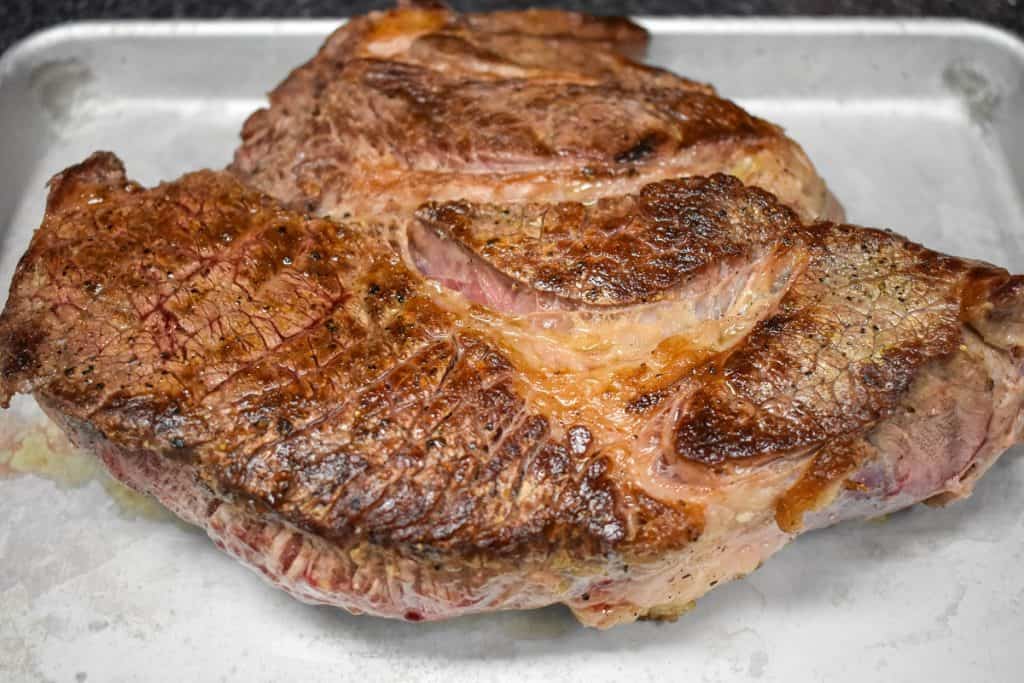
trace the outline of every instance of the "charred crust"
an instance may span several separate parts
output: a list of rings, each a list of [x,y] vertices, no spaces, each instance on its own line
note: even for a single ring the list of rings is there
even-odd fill
[[[697,542],[703,534],[705,526],[704,508],[698,505],[681,502],[670,504],[660,502],[636,489],[629,489],[624,495],[623,506],[631,511],[630,522],[630,543],[626,551],[627,555],[638,560],[660,554],[666,549],[680,549]]]
[[[89,186],[110,187],[123,186],[126,182],[125,169],[120,159],[111,152],[99,151],[89,156],[85,161],[70,167],[52,177],[48,183],[47,212],[59,212],[63,206],[74,204],[77,198],[76,193]]]
[[[662,403],[663,400],[671,394],[667,391],[662,390],[658,390],[644,393],[633,399],[626,405],[627,413],[641,415],[649,412]]]
[[[745,260],[775,245],[784,246],[801,224],[795,214],[765,192],[744,186],[732,176],[717,175],[706,178],[682,178],[648,184],[635,196],[604,199],[591,206],[570,202],[552,205],[470,205],[464,202],[430,203],[421,207],[415,216],[425,228],[467,250],[503,278],[575,305],[629,305],[659,301],[708,267],[730,259]]]
[[[758,328],[761,333],[768,335],[777,336],[785,330],[789,321],[788,317],[784,314],[777,314],[771,316],[758,324]]]
[[[43,332],[37,328],[29,329],[17,327],[5,333],[0,353],[0,370],[4,384],[13,384],[37,372],[40,368],[40,362],[37,352],[37,347],[43,340]]]
[[[642,162],[653,154],[660,141],[660,136],[655,134],[645,134],[631,146],[618,153],[614,157],[614,162],[621,164],[628,164]]]
[[[675,456],[715,468],[733,461],[767,462],[775,457],[860,432],[892,414],[920,371],[931,360],[942,359],[957,349],[961,339],[961,291],[971,277],[971,266],[927,250],[888,232],[821,224],[802,234],[814,253],[806,274],[787,294],[778,312],[760,323],[740,346],[707,365],[721,364],[721,372],[709,377],[695,372],[692,392],[680,413],[673,439]],[[821,392],[828,392],[829,400],[820,400]]]

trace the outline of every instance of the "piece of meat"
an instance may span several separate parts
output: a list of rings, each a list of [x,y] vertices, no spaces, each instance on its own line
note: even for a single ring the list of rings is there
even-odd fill
[[[351,215],[407,214],[424,201],[466,200],[479,202],[588,200],[634,193],[651,182],[668,178],[724,172],[772,192],[806,219],[840,220],[843,212],[802,150],[777,127],[717,96],[712,88],[633,61],[646,44],[646,33],[628,21],[541,10],[460,15],[447,10],[414,7],[357,17],[335,32],[311,61],[297,69],[270,94],[270,107],[253,114],[245,125],[231,170],[246,182],[302,210],[344,218]]]
[[[1023,280],[993,266],[942,256],[888,232],[829,223],[806,224],[769,194],[722,175],[665,180],[591,203],[512,204],[430,203],[414,213],[333,221],[289,209],[224,173],[201,171],[148,190],[128,181],[115,156],[99,154],[53,178],[44,221],[19,265],[0,324],[0,400],[30,392],[77,443],[96,452],[115,476],[207,530],[216,543],[300,599],[409,620],[431,620],[482,611],[566,603],[585,624],[604,627],[641,617],[671,618],[716,584],[747,574],[802,530],[911,505],[963,497],[996,457],[1021,437]]]

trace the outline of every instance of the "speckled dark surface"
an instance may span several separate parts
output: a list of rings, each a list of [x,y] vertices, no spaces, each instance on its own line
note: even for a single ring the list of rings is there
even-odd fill
[[[669,0],[454,0],[451,4],[461,9],[485,9],[539,6],[553,6],[602,14],[857,15],[932,16],[958,16],[983,20],[1024,34],[1024,0]],[[278,16],[305,17],[337,17],[393,5],[389,0],[25,0],[0,0],[0,51],[17,39],[41,28],[71,20],[90,18],[254,17]]]

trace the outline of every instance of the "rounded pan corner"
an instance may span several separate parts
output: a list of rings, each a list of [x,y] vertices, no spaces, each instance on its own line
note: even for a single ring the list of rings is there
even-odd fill
[[[0,80],[15,70],[19,64],[39,61],[34,57],[58,45],[76,41],[84,41],[108,38],[114,36],[152,37],[190,34],[195,35],[236,35],[242,33],[266,35],[281,34],[325,34],[346,20],[338,19],[159,19],[75,20],[40,29],[16,41],[0,55]]]
[[[952,25],[960,28],[963,33],[989,43],[996,44],[1014,54],[1024,68],[1024,39],[1009,29],[977,19],[957,18],[945,20]]]
[[[8,47],[0,56],[0,77],[13,71],[20,63],[31,60],[32,56],[46,51],[55,45],[86,37],[99,36],[105,35],[109,30],[109,22],[83,20],[66,22],[37,30],[21,38]]]
[[[797,34],[873,34],[886,35],[913,34],[943,37],[967,36],[1006,47],[1024,59],[1024,39],[1008,29],[976,19],[956,17],[806,16],[666,16],[640,15],[633,18],[653,33],[675,31],[695,31],[713,30],[724,33]]]

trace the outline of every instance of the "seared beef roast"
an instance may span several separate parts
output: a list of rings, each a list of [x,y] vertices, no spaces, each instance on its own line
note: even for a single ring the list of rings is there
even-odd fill
[[[548,12],[459,16],[443,10],[410,9],[353,20],[273,93],[271,109],[253,115],[229,172],[200,171],[149,190],[129,181],[115,156],[101,152],[52,179],[46,214],[18,268],[0,324],[0,401],[29,392],[77,443],[94,451],[115,476],[207,530],[216,543],[300,599],[413,621],[563,602],[587,625],[604,627],[642,617],[671,619],[714,585],[748,573],[802,530],[912,505],[961,498],[1000,454],[1021,437],[1024,281],[996,267],[937,254],[891,233],[816,220],[839,212],[801,150],[777,129],[716,97],[710,89],[628,60],[643,46],[644,34],[627,22]]]
[[[748,573],[801,530],[853,516],[880,514],[921,500],[960,497],[1021,432],[1021,280],[997,268],[936,254],[888,232],[824,223],[806,226],[770,195],[722,175],[658,181],[628,195],[584,203],[516,204],[431,203],[402,219],[333,221],[289,210],[228,174],[203,171],[148,191],[128,181],[116,157],[99,154],[53,179],[45,220],[19,266],[0,328],[0,400],[29,391],[77,442],[97,452],[117,478],[153,495],[185,519],[205,527],[217,543],[301,599],[414,620],[565,602],[590,626],[676,614],[715,584]]]

